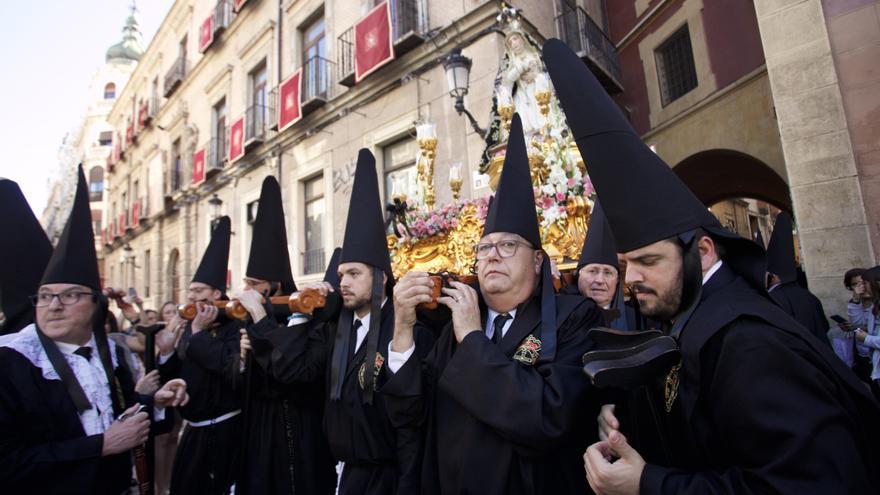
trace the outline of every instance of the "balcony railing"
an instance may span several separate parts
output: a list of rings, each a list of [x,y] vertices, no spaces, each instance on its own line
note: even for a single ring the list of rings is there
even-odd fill
[[[400,57],[420,44],[425,40],[425,34],[428,30],[427,12],[422,8],[423,2],[419,0],[389,0],[389,5],[391,16],[392,38],[396,57]],[[354,62],[354,27],[352,26],[337,38],[337,55],[338,67],[337,78],[339,84],[349,87],[355,85]]]
[[[611,92],[616,93],[622,91],[621,76],[619,61],[613,43],[603,29],[598,25],[582,7],[573,7],[565,5],[560,15],[556,19],[557,30],[560,38],[587,63],[600,80],[605,88]]]
[[[228,149],[228,143],[227,139],[228,129],[220,136],[215,136],[211,138],[206,146],[206,172],[222,170],[228,161],[227,155]]]
[[[188,67],[187,60],[183,57],[179,57],[172,65],[168,72],[166,74],[164,80],[164,96],[169,97],[182,82],[187,72]]]
[[[268,93],[266,104],[253,104],[246,110],[245,121],[245,144],[247,145],[265,141],[269,137],[269,133],[274,123],[275,108],[274,107],[274,93]]]
[[[304,274],[320,273],[325,270],[324,250],[319,248],[305,251],[303,254],[303,270]]]
[[[352,26],[341,34],[337,39],[337,67],[338,71],[337,78],[340,84],[349,87],[353,86],[355,82],[354,57],[354,27]]]
[[[213,22],[213,26],[215,38],[220,33],[228,26],[234,18],[233,6],[231,0],[219,0],[216,5],[213,14],[214,18]]]
[[[323,105],[327,101],[332,98],[334,90],[335,64],[322,57],[315,56],[310,58],[303,64],[302,71],[302,114],[307,114]]]

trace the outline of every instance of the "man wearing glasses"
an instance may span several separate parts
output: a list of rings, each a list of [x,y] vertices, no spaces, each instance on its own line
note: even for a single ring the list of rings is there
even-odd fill
[[[187,325],[175,351],[169,354],[160,354],[159,370],[163,380],[180,376],[188,382],[193,400],[179,411],[187,422],[173,464],[170,494],[218,494],[227,493],[238,472],[237,460],[240,442],[240,421],[241,407],[239,394],[233,387],[233,374],[238,372],[239,340],[238,325],[215,307],[214,302],[225,298],[231,229],[229,217],[224,216],[217,220],[212,232],[211,239],[187,291],[188,302],[198,305],[197,315]]]
[[[35,322],[16,333],[5,337],[0,345],[0,483],[5,493],[71,493],[118,494],[128,489],[131,478],[131,450],[145,442],[149,433],[150,421],[147,411],[154,412],[157,420],[164,416],[164,407],[181,405],[187,402],[186,384],[181,380],[171,380],[152,396],[138,395],[120,349],[103,333],[109,301],[101,292],[87,188],[81,167],[73,209],[57,246],[47,264],[36,295],[31,298],[35,311]]]
[[[585,334],[589,328],[601,325],[601,315],[593,301],[576,295],[556,295],[553,291],[548,259],[542,250],[527,157],[520,119],[514,115],[500,183],[488,213],[482,238],[475,248],[478,289],[455,281],[443,288],[439,302],[451,310],[451,322],[446,323],[436,343],[424,360],[418,358],[419,344],[413,341],[413,330],[425,327],[416,320],[416,305],[431,300],[432,281],[425,273],[409,272],[395,287],[395,331],[389,347],[388,373],[380,391],[387,397],[393,421],[398,425],[419,425],[427,429],[421,480],[422,493],[587,493],[579,456],[592,437],[584,418],[594,418],[598,410],[589,404],[588,383],[582,375],[581,356],[593,346]]]

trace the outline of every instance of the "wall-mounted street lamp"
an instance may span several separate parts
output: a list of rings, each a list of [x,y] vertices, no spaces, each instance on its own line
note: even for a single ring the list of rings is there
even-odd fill
[[[467,95],[469,88],[469,75],[472,64],[472,60],[462,54],[460,48],[455,48],[447,57],[443,62],[443,66],[446,73],[446,78],[450,96],[455,99],[455,109],[460,116],[463,112],[467,117],[475,132],[485,139],[486,131],[479,126],[476,120],[470,112],[465,108],[464,101],[464,96]]]

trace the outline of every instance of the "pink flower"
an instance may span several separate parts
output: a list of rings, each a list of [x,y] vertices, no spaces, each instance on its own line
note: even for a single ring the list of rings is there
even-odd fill
[[[542,196],[540,202],[540,206],[545,209],[550,208],[554,202],[552,198],[548,196]]]
[[[574,186],[576,182],[577,181],[573,178],[568,178],[567,181],[567,186],[570,188]]]
[[[557,201],[560,202],[565,201],[565,194],[561,192],[557,192],[555,196]]]

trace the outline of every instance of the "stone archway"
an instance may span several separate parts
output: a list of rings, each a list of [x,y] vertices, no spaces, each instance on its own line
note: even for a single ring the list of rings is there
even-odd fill
[[[723,149],[714,149],[699,152],[688,157],[672,168],[704,204],[708,206],[726,199],[746,197],[762,200],[788,212],[793,212],[788,183],[766,164],[752,156],[735,150]]]

